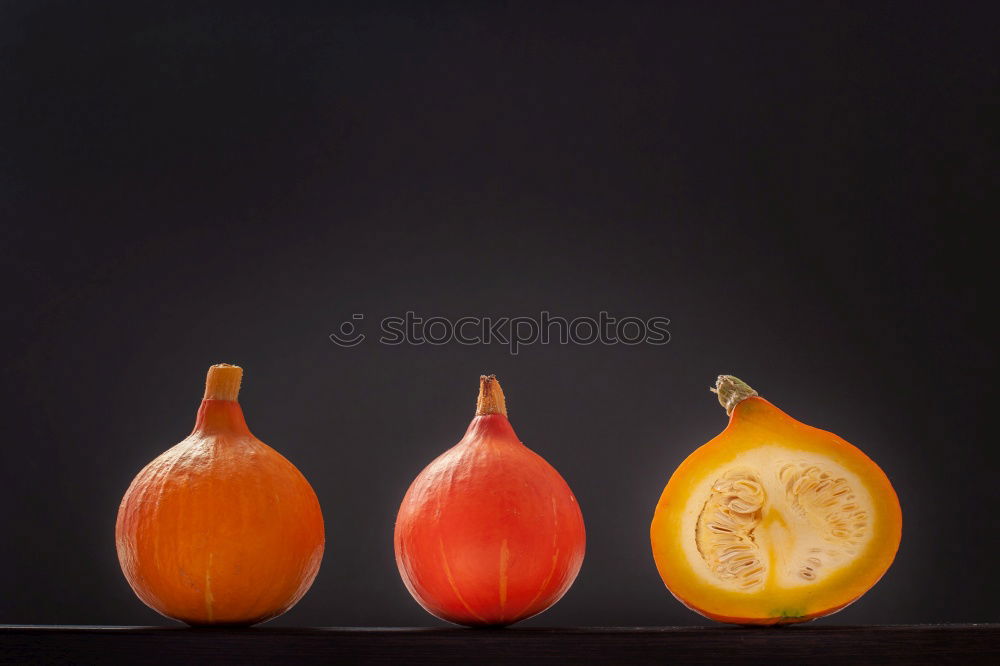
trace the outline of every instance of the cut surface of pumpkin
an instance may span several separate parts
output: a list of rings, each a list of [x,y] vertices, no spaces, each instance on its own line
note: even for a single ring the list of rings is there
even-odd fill
[[[673,474],[658,503],[651,527],[652,548],[659,573],[672,594],[691,609],[718,621],[751,624],[772,624],[804,621],[832,613],[860,597],[883,576],[895,556],[901,536],[901,512],[896,494],[882,470],[860,450],[834,434],[797,422],[733,376],[720,376],[715,390],[732,418],[724,432],[692,453]]]

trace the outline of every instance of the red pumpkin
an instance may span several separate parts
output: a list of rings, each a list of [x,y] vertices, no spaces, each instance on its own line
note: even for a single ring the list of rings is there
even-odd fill
[[[554,468],[520,442],[508,420],[503,393],[495,376],[482,376],[476,414],[462,440],[427,466],[413,482],[401,503],[394,538],[397,565],[406,588],[428,612],[447,621],[470,626],[507,625],[543,612],[561,598],[576,578],[585,554],[585,530],[580,508],[568,485]]]

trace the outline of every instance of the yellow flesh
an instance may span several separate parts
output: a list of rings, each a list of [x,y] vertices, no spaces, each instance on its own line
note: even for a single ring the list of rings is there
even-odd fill
[[[752,595],[767,591],[800,589],[823,582],[865,553],[876,530],[872,498],[858,477],[825,455],[773,446],[761,446],[745,451],[707,472],[693,484],[682,513],[681,524],[683,551],[691,568],[706,584],[734,593]]]

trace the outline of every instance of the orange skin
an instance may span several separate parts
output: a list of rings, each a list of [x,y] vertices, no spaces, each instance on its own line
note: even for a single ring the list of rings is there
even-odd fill
[[[140,599],[160,614],[194,625],[250,625],[281,615],[306,593],[318,572],[324,550],[324,525],[319,503],[309,483],[287,459],[249,433],[240,405],[234,400],[207,399],[202,402],[193,434],[149,463],[135,478],[121,502],[116,527],[117,552],[124,574]]]
[[[801,423],[761,397],[749,397],[735,406],[728,426],[723,432],[695,451],[677,468],[664,490],[655,511],[650,533],[657,569],[670,592],[687,607],[711,619],[728,623],[769,625],[802,622],[831,614],[847,606],[875,585],[892,563],[901,539],[902,515],[897,495],[884,472],[860,450],[835,434]],[[830,580],[796,591],[767,590],[755,595],[743,595],[722,591],[707,584],[692,570],[679,544],[678,520],[696,479],[702,471],[714,468],[740,452],[762,444],[783,444],[792,449],[828,455],[857,475],[873,498],[875,532],[868,548],[846,571]],[[776,611],[795,608],[794,615]]]
[[[568,485],[554,468],[520,442],[506,416],[496,413],[475,416],[462,441],[430,463],[413,482],[400,505],[394,540],[397,565],[407,589],[428,612],[444,620],[470,626],[498,626],[511,624],[546,610],[563,596],[579,572],[585,553],[585,530],[581,511]]]

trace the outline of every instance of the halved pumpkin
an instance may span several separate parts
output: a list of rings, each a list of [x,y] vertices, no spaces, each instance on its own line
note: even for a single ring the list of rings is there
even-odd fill
[[[892,563],[901,538],[901,511],[896,493],[882,470],[857,448],[832,433],[802,424],[759,396],[743,382],[731,376],[720,376],[715,390],[731,418],[727,429],[691,454],[674,472],[658,502],[651,527],[652,548],[658,571],[671,593],[689,608],[717,621],[745,624],[773,624],[799,622],[831,614],[859,598],[878,581]]]

